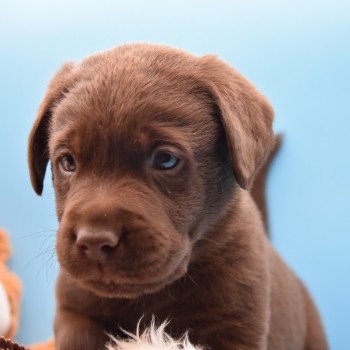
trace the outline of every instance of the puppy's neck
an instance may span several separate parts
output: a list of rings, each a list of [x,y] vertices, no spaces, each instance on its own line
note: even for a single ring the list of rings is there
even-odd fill
[[[224,209],[223,213],[217,223],[197,241],[194,245],[191,259],[191,263],[209,261],[216,258],[217,255],[226,251],[228,246],[232,248],[232,254],[235,250],[235,246],[241,246],[243,242],[249,242],[257,237],[265,237],[265,229],[258,209],[249,192],[238,188],[235,194]]]

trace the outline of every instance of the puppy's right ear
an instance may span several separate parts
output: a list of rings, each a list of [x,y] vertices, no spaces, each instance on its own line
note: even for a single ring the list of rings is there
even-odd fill
[[[44,98],[39,108],[38,114],[30,133],[28,145],[28,159],[31,182],[36,194],[41,195],[43,190],[43,183],[47,165],[49,160],[48,149],[49,128],[51,117],[53,107],[57,105],[67,92],[73,81],[72,74],[72,70],[75,64],[67,63],[57,73],[50,83]]]

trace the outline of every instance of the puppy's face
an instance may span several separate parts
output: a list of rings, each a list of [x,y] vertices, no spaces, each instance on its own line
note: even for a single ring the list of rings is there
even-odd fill
[[[202,234],[204,224],[217,213],[218,208],[211,208],[211,202],[220,206],[232,177],[230,169],[225,160],[226,152],[223,133],[215,120],[210,106],[199,92],[191,91],[191,86],[176,87],[179,82],[162,82],[164,76],[154,81],[154,86],[146,85],[143,77],[122,81],[118,70],[113,77],[108,70],[106,77],[90,76],[91,81],[76,85],[56,107],[52,116],[49,146],[60,225],[57,238],[57,253],[62,267],[86,286],[100,294],[131,296],[155,290],[172,281],[185,273],[190,256],[192,243]],[[121,94],[103,82],[109,79],[122,90]],[[79,106],[80,99],[84,101],[83,106]],[[104,240],[98,240],[105,234]],[[133,96],[137,88],[137,96]],[[110,239],[109,234],[115,237]]]
[[[57,253],[62,268],[84,287],[101,296],[112,297],[133,297],[156,291],[185,274],[194,244],[212,229],[224,212],[237,180],[241,187],[249,187],[255,172],[270,147],[272,113],[267,103],[248,82],[214,58],[200,59],[173,49],[142,45],[130,45],[90,57],[77,66],[65,66],[52,82],[30,136],[29,157],[34,188],[40,194],[47,161],[51,160],[58,215],[60,224],[57,236]],[[223,100],[225,87],[209,78],[214,69],[218,70],[216,78],[226,69],[238,80],[238,88],[228,87],[226,94],[234,93],[234,106]],[[261,115],[257,123],[250,119],[254,111]],[[251,137],[248,132],[254,128],[260,133]],[[234,114],[226,117],[229,109]]]

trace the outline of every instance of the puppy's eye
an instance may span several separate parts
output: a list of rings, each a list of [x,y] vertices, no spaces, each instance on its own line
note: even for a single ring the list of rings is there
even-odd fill
[[[60,159],[60,164],[62,168],[65,172],[69,172],[70,173],[75,171],[76,169],[76,164],[74,159],[71,155],[67,154]]]
[[[160,152],[155,155],[154,160],[154,166],[159,169],[162,170],[169,170],[175,168],[179,161],[179,158],[172,154],[167,152]]]

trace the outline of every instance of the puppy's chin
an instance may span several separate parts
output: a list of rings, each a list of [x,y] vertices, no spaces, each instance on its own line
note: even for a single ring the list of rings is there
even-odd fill
[[[128,281],[124,279],[123,280],[113,279],[109,280],[103,279],[90,279],[82,280],[74,278],[82,288],[88,290],[99,297],[108,298],[119,298],[134,299],[146,294],[156,293],[168,285],[181,278],[186,274],[188,265],[188,257],[185,257],[177,267],[170,273],[166,276],[162,276],[159,280],[151,279],[149,282],[145,281],[141,282],[136,280],[134,281],[130,278]]]
[[[179,279],[186,274],[187,270],[187,263],[183,263],[174,270],[170,275],[163,279],[156,281],[140,283],[134,282],[136,283],[120,283],[113,281],[108,282],[100,281],[94,281],[92,280],[83,282],[83,285],[94,294],[101,297],[110,298],[119,298],[134,299],[139,297],[145,294],[150,294],[155,293],[161,290],[168,285]]]

